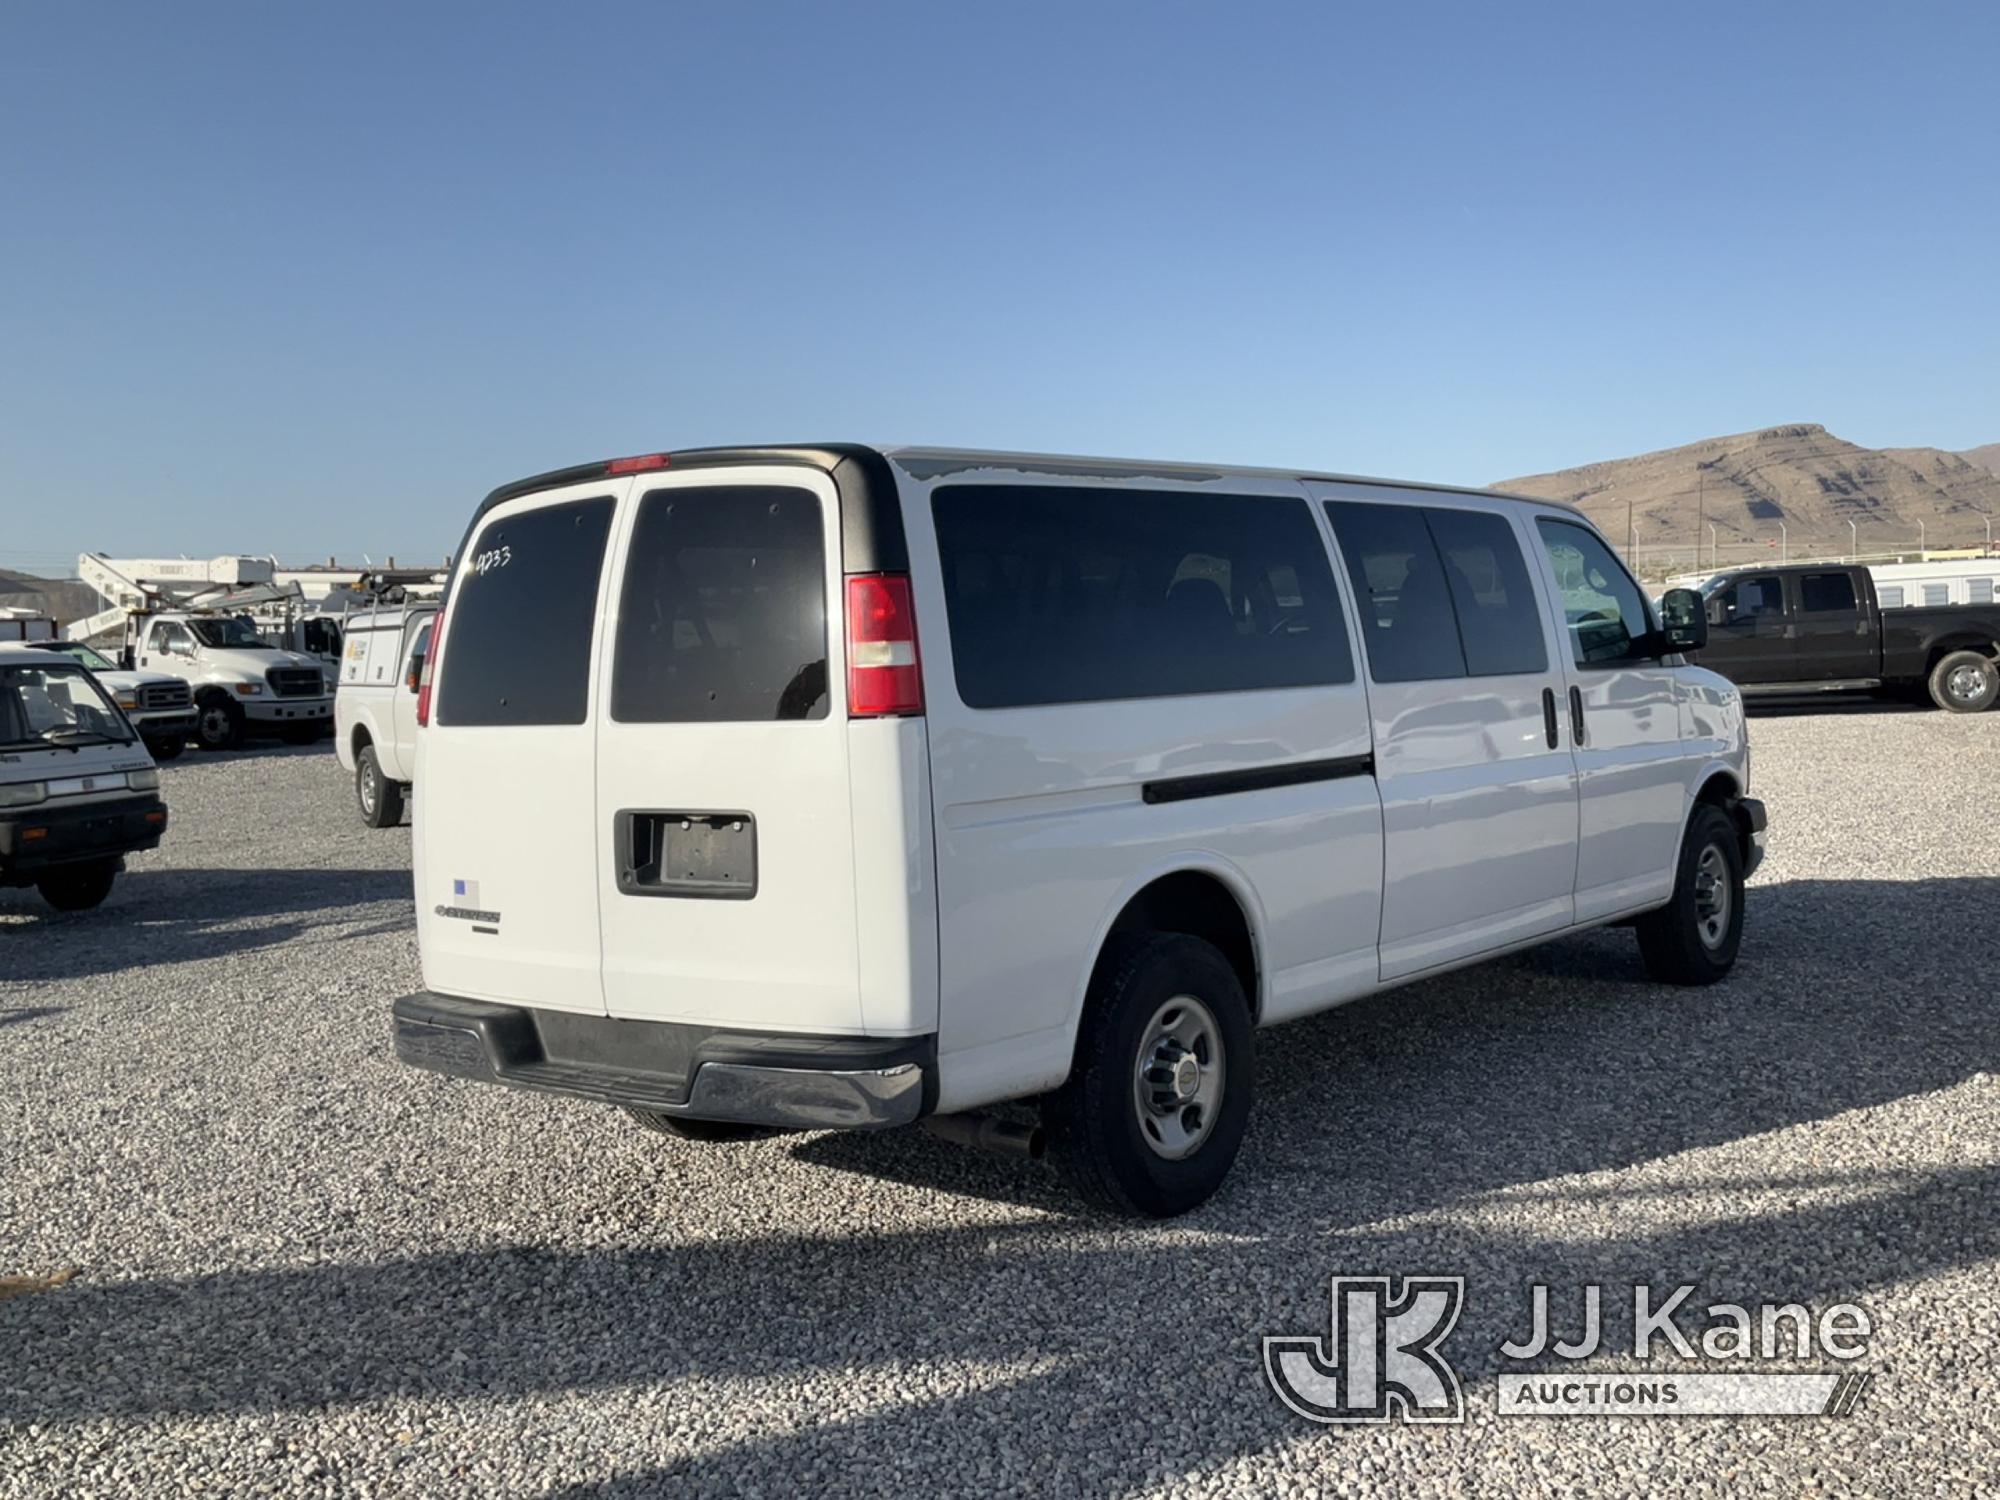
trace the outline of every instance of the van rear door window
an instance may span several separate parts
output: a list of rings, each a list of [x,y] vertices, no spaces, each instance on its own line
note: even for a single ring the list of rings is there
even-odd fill
[[[1326,550],[1303,498],[1061,486],[953,485],[936,490],[933,501],[957,688],[966,705],[982,709],[1303,687],[1352,682],[1353,663]]]
[[[829,712],[824,529],[820,501],[813,492],[792,486],[736,486],[655,490],[644,497],[630,540],[621,595],[612,688],[612,717],[626,723],[755,722],[825,718]]]
[[[1329,500],[1325,507],[1336,533],[1355,596],[1371,679],[1385,683],[1446,679],[1467,675],[1467,661],[1461,642],[1449,583],[1423,511],[1416,507]]]
[[[458,571],[448,606],[447,646],[439,662],[437,720],[444,726],[576,725],[586,721],[589,695],[589,665],[598,589],[614,504],[608,495],[546,506],[491,521],[479,532]]]
[[[1494,513],[1429,507],[1424,513],[1444,566],[1457,617],[1468,673],[1475,676],[1545,673],[1549,664],[1541,610],[1514,530],[1505,518]]]

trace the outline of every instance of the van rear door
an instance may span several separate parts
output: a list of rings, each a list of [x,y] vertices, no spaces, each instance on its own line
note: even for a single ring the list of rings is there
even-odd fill
[[[861,1031],[848,731],[840,636],[842,584],[838,501],[827,474],[799,465],[731,465],[638,478],[614,558],[598,673],[595,891],[602,916],[604,989],[609,1013],[616,1017],[809,1033]],[[453,652],[456,621],[447,621],[445,659]]]
[[[597,877],[605,843],[594,808],[594,739],[599,711],[592,695],[617,510],[632,482],[622,478],[544,491],[503,503],[482,518],[454,572],[435,660],[430,723],[419,734],[415,855],[416,899],[426,987],[439,993],[564,1011],[603,1012]]]

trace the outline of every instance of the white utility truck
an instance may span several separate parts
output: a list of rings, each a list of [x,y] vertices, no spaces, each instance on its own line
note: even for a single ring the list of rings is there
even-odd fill
[[[50,905],[67,912],[95,907],[107,897],[128,853],[156,847],[167,825],[167,810],[158,793],[159,775],[138,735],[92,674],[74,657],[58,652],[10,649],[0,653],[0,886],[35,886]]]
[[[96,677],[141,736],[155,761],[172,760],[180,755],[195,730],[195,711],[189,684],[166,673],[122,670],[92,647],[73,641],[53,640],[19,643],[0,640],[0,652],[40,651],[61,653],[80,663]]]
[[[394,1043],[405,1062],[447,1074],[618,1104],[660,1131],[707,1139],[744,1126],[880,1128],[926,1119],[949,1137],[1053,1155],[1085,1194],[1128,1213],[1177,1214],[1216,1191],[1244,1139],[1258,1082],[1257,1031],[1440,972],[1595,927],[1630,924],[1646,971],[1667,984],[1708,985],[1731,972],[1763,835],[1738,688],[1685,658],[1708,640],[1701,597],[1676,590],[1657,614],[1604,537],[1575,509],[1526,497],[1299,471],[841,445],[673,452],[583,465],[495,490],[472,518],[419,681],[413,857],[423,989],[394,1003]],[[1032,1102],[1042,1126],[985,1112]]]
[[[309,743],[324,736],[332,727],[333,697],[324,664],[317,657],[272,647],[248,620],[232,615],[190,611],[163,611],[146,616],[130,650],[135,668],[177,676],[187,684],[194,699],[196,740],[204,749],[230,749],[254,733],[276,734],[292,743]]]
[[[398,824],[415,769],[418,692],[438,606],[432,601],[385,604],[349,614],[345,622],[345,645],[335,706],[336,754],[342,767],[354,775],[357,807],[365,824],[380,829]]]

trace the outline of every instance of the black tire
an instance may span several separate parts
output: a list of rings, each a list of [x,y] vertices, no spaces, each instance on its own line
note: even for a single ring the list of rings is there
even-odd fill
[[[149,752],[156,762],[166,762],[178,758],[186,748],[186,741],[180,737],[152,739],[146,741]]]
[[[244,729],[244,716],[241,709],[224,693],[212,692],[199,699],[196,732],[197,741],[203,749],[220,751],[236,748],[242,741]]]
[[[626,1106],[625,1113],[647,1130],[678,1139],[704,1143],[725,1143],[758,1138],[774,1133],[769,1128],[755,1125],[694,1119]]]
[[[94,909],[104,901],[112,889],[119,867],[117,860],[105,860],[56,868],[42,875],[35,884],[44,900],[58,910],[68,912]]]
[[[1114,1212],[1160,1218],[1186,1213],[1214,1195],[1230,1169],[1246,1133],[1254,1092],[1255,1040],[1249,1005],[1235,970],[1215,946],[1192,936],[1154,933],[1124,942],[1102,958],[1085,1006],[1071,1078],[1041,1104],[1050,1155],[1081,1196]],[[1174,1007],[1192,999],[1205,1014],[1193,1022],[1208,1043],[1207,1056],[1171,1036]],[[1183,1075],[1188,1055],[1195,1057],[1197,1080],[1191,1086]],[[1214,1083],[1220,1096],[1204,1108],[1199,1092]],[[1142,1050],[1156,1062],[1142,1072]],[[1178,1146],[1187,1152],[1177,1158],[1164,1153]]]
[[[1702,803],[1691,818],[1681,848],[1673,897],[1667,905],[1640,918],[1635,927],[1646,970],[1658,981],[1685,986],[1702,986],[1722,980],[1734,965],[1741,942],[1745,905],[1741,845],[1734,821],[1724,809]]]
[[[381,771],[373,745],[364,743],[356,752],[355,782],[357,805],[365,824],[375,829],[396,826],[401,821],[403,810],[403,784],[389,778]]]
[[[1950,712],[1973,713],[1987,711],[2000,697],[2000,669],[1993,660],[1973,650],[1962,650],[1948,653],[1933,668],[1928,681],[1930,697],[1938,706]]]

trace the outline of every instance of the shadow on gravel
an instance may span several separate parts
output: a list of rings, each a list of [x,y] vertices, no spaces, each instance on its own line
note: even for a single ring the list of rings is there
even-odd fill
[[[26,1023],[63,1014],[72,1008],[67,1006],[32,1006],[12,1009],[0,1009],[0,1027]]]
[[[367,909],[396,902],[392,919],[371,930],[391,930],[412,924],[413,879],[407,869],[211,869],[157,868],[123,873],[106,905],[93,912],[62,914],[42,904],[33,891],[5,893],[0,913],[40,918],[5,930],[5,980],[37,981],[110,973],[257,950],[307,937],[319,929],[355,923]]]
[[[1808,694],[1795,696],[1745,697],[1746,716],[1752,719],[1823,715],[1910,715],[1943,712],[1926,698],[1922,701],[1874,698],[1865,694]]]
[[[1981,1166],[1923,1174],[1828,1165],[1802,1146],[1794,1178],[1730,1180],[1725,1169],[1649,1183],[1538,1184],[1728,1142],[1947,1086],[2000,1066],[2000,1009],[1968,1002],[1965,977],[2000,968],[2000,880],[1811,881],[1753,888],[1749,942],[1732,981],[1702,992],[1646,984],[1628,933],[1592,934],[1263,1034],[1255,1130],[1226,1190],[1200,1212],[1166,1229],[1077,1216],[1047,1170],[958,1152],[922,1135],[811,1138],[785,1148],[810,1161],[1048,1209],[998,1224],[856,1236],[768,1235],[653,1248],[572,1251],[538,1246],[69,1289],[0,1306],[0,1421],[29,1422],[308,1410],[391,1397],[484,1402],[707,1378],[789,1379],[819,1373],[885,1380],[914,1363],[932,1365],[904,1405],[747,1437],[715,1454],[563,1492],[574,1497],[812,1486],[805,1476],[857,1465],[886,1491],[975,1484],[920,1468],[940,1448],[996,1458],[992,1481],[1060,1491],[1136,1487],[1133,1456],[1208,1472],[1305,1431],[1262,1385],[1257,1338],[1267,1332],[1325,1333],[1328,1274],[1464,1274],[1468,1305],[1448,1351],[1468,1384],[1492,1378],[1500,1340],[1522,1333],[1529,1284],[1701,1285],[1695,1300],[1826,1302],[1987,1262],[2000,1252],[2000,1171]],[[1630,1228],[1629,1205],[1664,1193],[1713,1193],[1668,1227]],[[1503,1187],[1555,1201],[1533,1215],[1468,1202]],[[1619,1336],[1618,1298],[1606,1295],[1606,1340]],[[746,1173],[768,1147],[674,1148],[741,1151]],[[1948,954],[1920,936],[1954,932]]]

